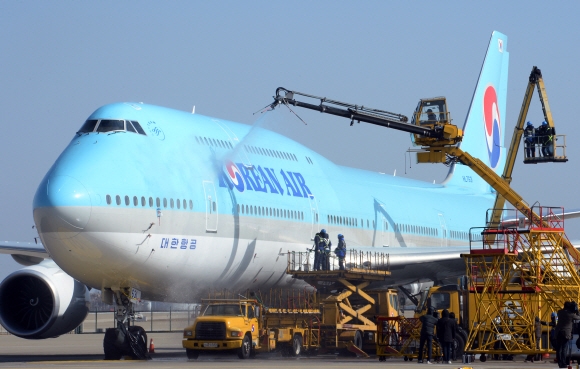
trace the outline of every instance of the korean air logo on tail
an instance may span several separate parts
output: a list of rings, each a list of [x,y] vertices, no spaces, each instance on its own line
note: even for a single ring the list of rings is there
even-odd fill
[[[229,161],[228,160],[225,164],[225,168],[231,182],[236,189],[240,192],[244,192],[245,186],[242,176],[238,168],[233,162]]]
[[[500,158],[501,150],[501,116],[498,105],[497,93],[494,87],[491,85],[486,88],[483,99],[483,110],[486,140],[490,166],[493,170],[496,168]]]

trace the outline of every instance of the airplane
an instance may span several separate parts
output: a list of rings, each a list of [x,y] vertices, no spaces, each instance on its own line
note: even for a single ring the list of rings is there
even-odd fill
[[[485,213],[494,203],[495,191],[466,166],[452,165],[447,177],[440,185],[341,166],[293,140],[266,129],[254,130],[248,125],[142,103],[124,102],[102,106],[89,116],[39,184],[33,203],[34,220],[42,245],[0,242],[0,252],[10,254],[26,267],[9,275],[0,285],[0,322],[11,334],[28,339],[42,339],[66,333],[82,322],[87,312],[87,288],[101,289],[104,302],[117,302],[118,331],[123,331],[135,299],[175,302],[195,302],[208,288],[249,289],[294,288],[300,283],[286,274],[287,252],[299,252],[311,247],[314,236],[323,227],[331,236],[343,233],[351,250],[388,252],[391,272],[390,286],[430,279],[435,281],[463,274],[465,266],[459,255],[469,247],[469,229],[485,225]],[[506,36],[496,30],[491,37],[466,119],[461,147],[501,175],[505,162],[506,102],[509,56]]]

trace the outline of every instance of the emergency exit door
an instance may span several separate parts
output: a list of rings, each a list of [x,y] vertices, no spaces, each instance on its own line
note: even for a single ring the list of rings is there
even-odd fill
[[[211,181],[203,181],[204,193],[205,197],[206,215],[206,232],[217,232],[218,220],[218,206],[217,195],[215,189],[214,183]]]

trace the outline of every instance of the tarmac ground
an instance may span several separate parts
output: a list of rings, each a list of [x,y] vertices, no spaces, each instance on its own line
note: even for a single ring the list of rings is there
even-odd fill
[[[352,368],[356,366],[360,369],[382,367],[411,369],[425,368],[426,364],[420,364],[415,360],[406,362],[401,358],[390,358],[385,362],[379,362],[375,355],[367,359],[344,357],[332,354],[313,356],[303,356],[296,358],[283,357],[279,354],[258,354],[255,359],[239,360],[235,354],[219,355],[200,355],[199,360],[188,360],[181,345],[182,332],[164,333],[148,333],[149,338],[153,339],[155,350],[150,361],[127,360],[113,361],[105,361],[102,346],[103,334],[68,334],[55,338],[43,340],[26,340],[10,335],[0,335],[0,368],[105,368],[110,369],[136,367],[161,368],[167,369],[172,368],[270,368],[275,367],[287,369],[302,368],[334,368]],[[517,355],[514,361],[499,361],[489,360],[483,363],[478,360],[469,364],[462,364],[458,361],[451,364],[434,364],[427,367],[468,368],[478,369],[499,368],[557,368],[557,364],[552,363],[553,358],[539,362],[529,363],[524,362],[525,356]],[[571,368],[577,368],[576,362]]]

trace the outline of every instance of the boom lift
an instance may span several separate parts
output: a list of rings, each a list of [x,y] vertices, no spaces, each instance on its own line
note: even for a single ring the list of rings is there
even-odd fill
[[[516,209],[526,216],[530,224],[540,227],[549,227],[549,223],[534,212],[519,194],[510,187],[509,182],[502,178],[481,161],[455,145],[463,139],[463,131],[451,123],[451,117],[448,111],[445,97],[440,97],[429,99],[421,99],[416,107],[411,124],[406,116],[381,110],[338,101],[294,91],[279,86],[276,91],[273,103],[269,106],[273,109],[279,105],[296,106],[351,119],[351,127],[355,121],[368,123],[399,130],[413,134],[413,142],[422,148],[417,150],[417,163],[444,163],[448,165],[454,163],[460,163],[469,167],[493,188]],[[580,259],[580,254],[566,238],[562,242],[567,251],[576,259]],[[547,104],[545,89],[541,94],[545,113],[551,123],[551,113]],[[319,100],[318,105],[295,100],[296,95]],[[540,89],[544,88],[540,73],[540,78],[534,79],[534,83],[539,83]],[[535,74],[537,77],[539,69],[535,68]],[[529,106],[529,102],[523,105]],[[560,242],[554,239],[554,243]]]
[[[524,126],[535,87],[537,87],[538,93],[544,114],[544,118],[548,125],[551,132],[555,133],[555,129],[546,91],[545,88],[541,71],[537,66],[534,66],[530,74],[521,108],[511,141],[510,148],[507,152],[507,157],[502,178],[507,184],[511,183],[513,170],[522,137]],[[554,155],[555,156],[542,157],[540,153],[540,147],[538,147],[537,156],[528,158],[524,154],[524,164],[531,164],[553,162],[565,162],[568,160],[565,155],[565,135],[555,136],[552,141],[553,151],[556,155],[558,149],[562,149],[562,156]],[[488,226],[499,226],[499,221],[505,201],[504,197],[498,193],[493,208],[494,210],[489,220]],[[562,138],[563,142],[561,146],[556,144],[557,138]],[[538,145],[537,140],[532,144]]]

